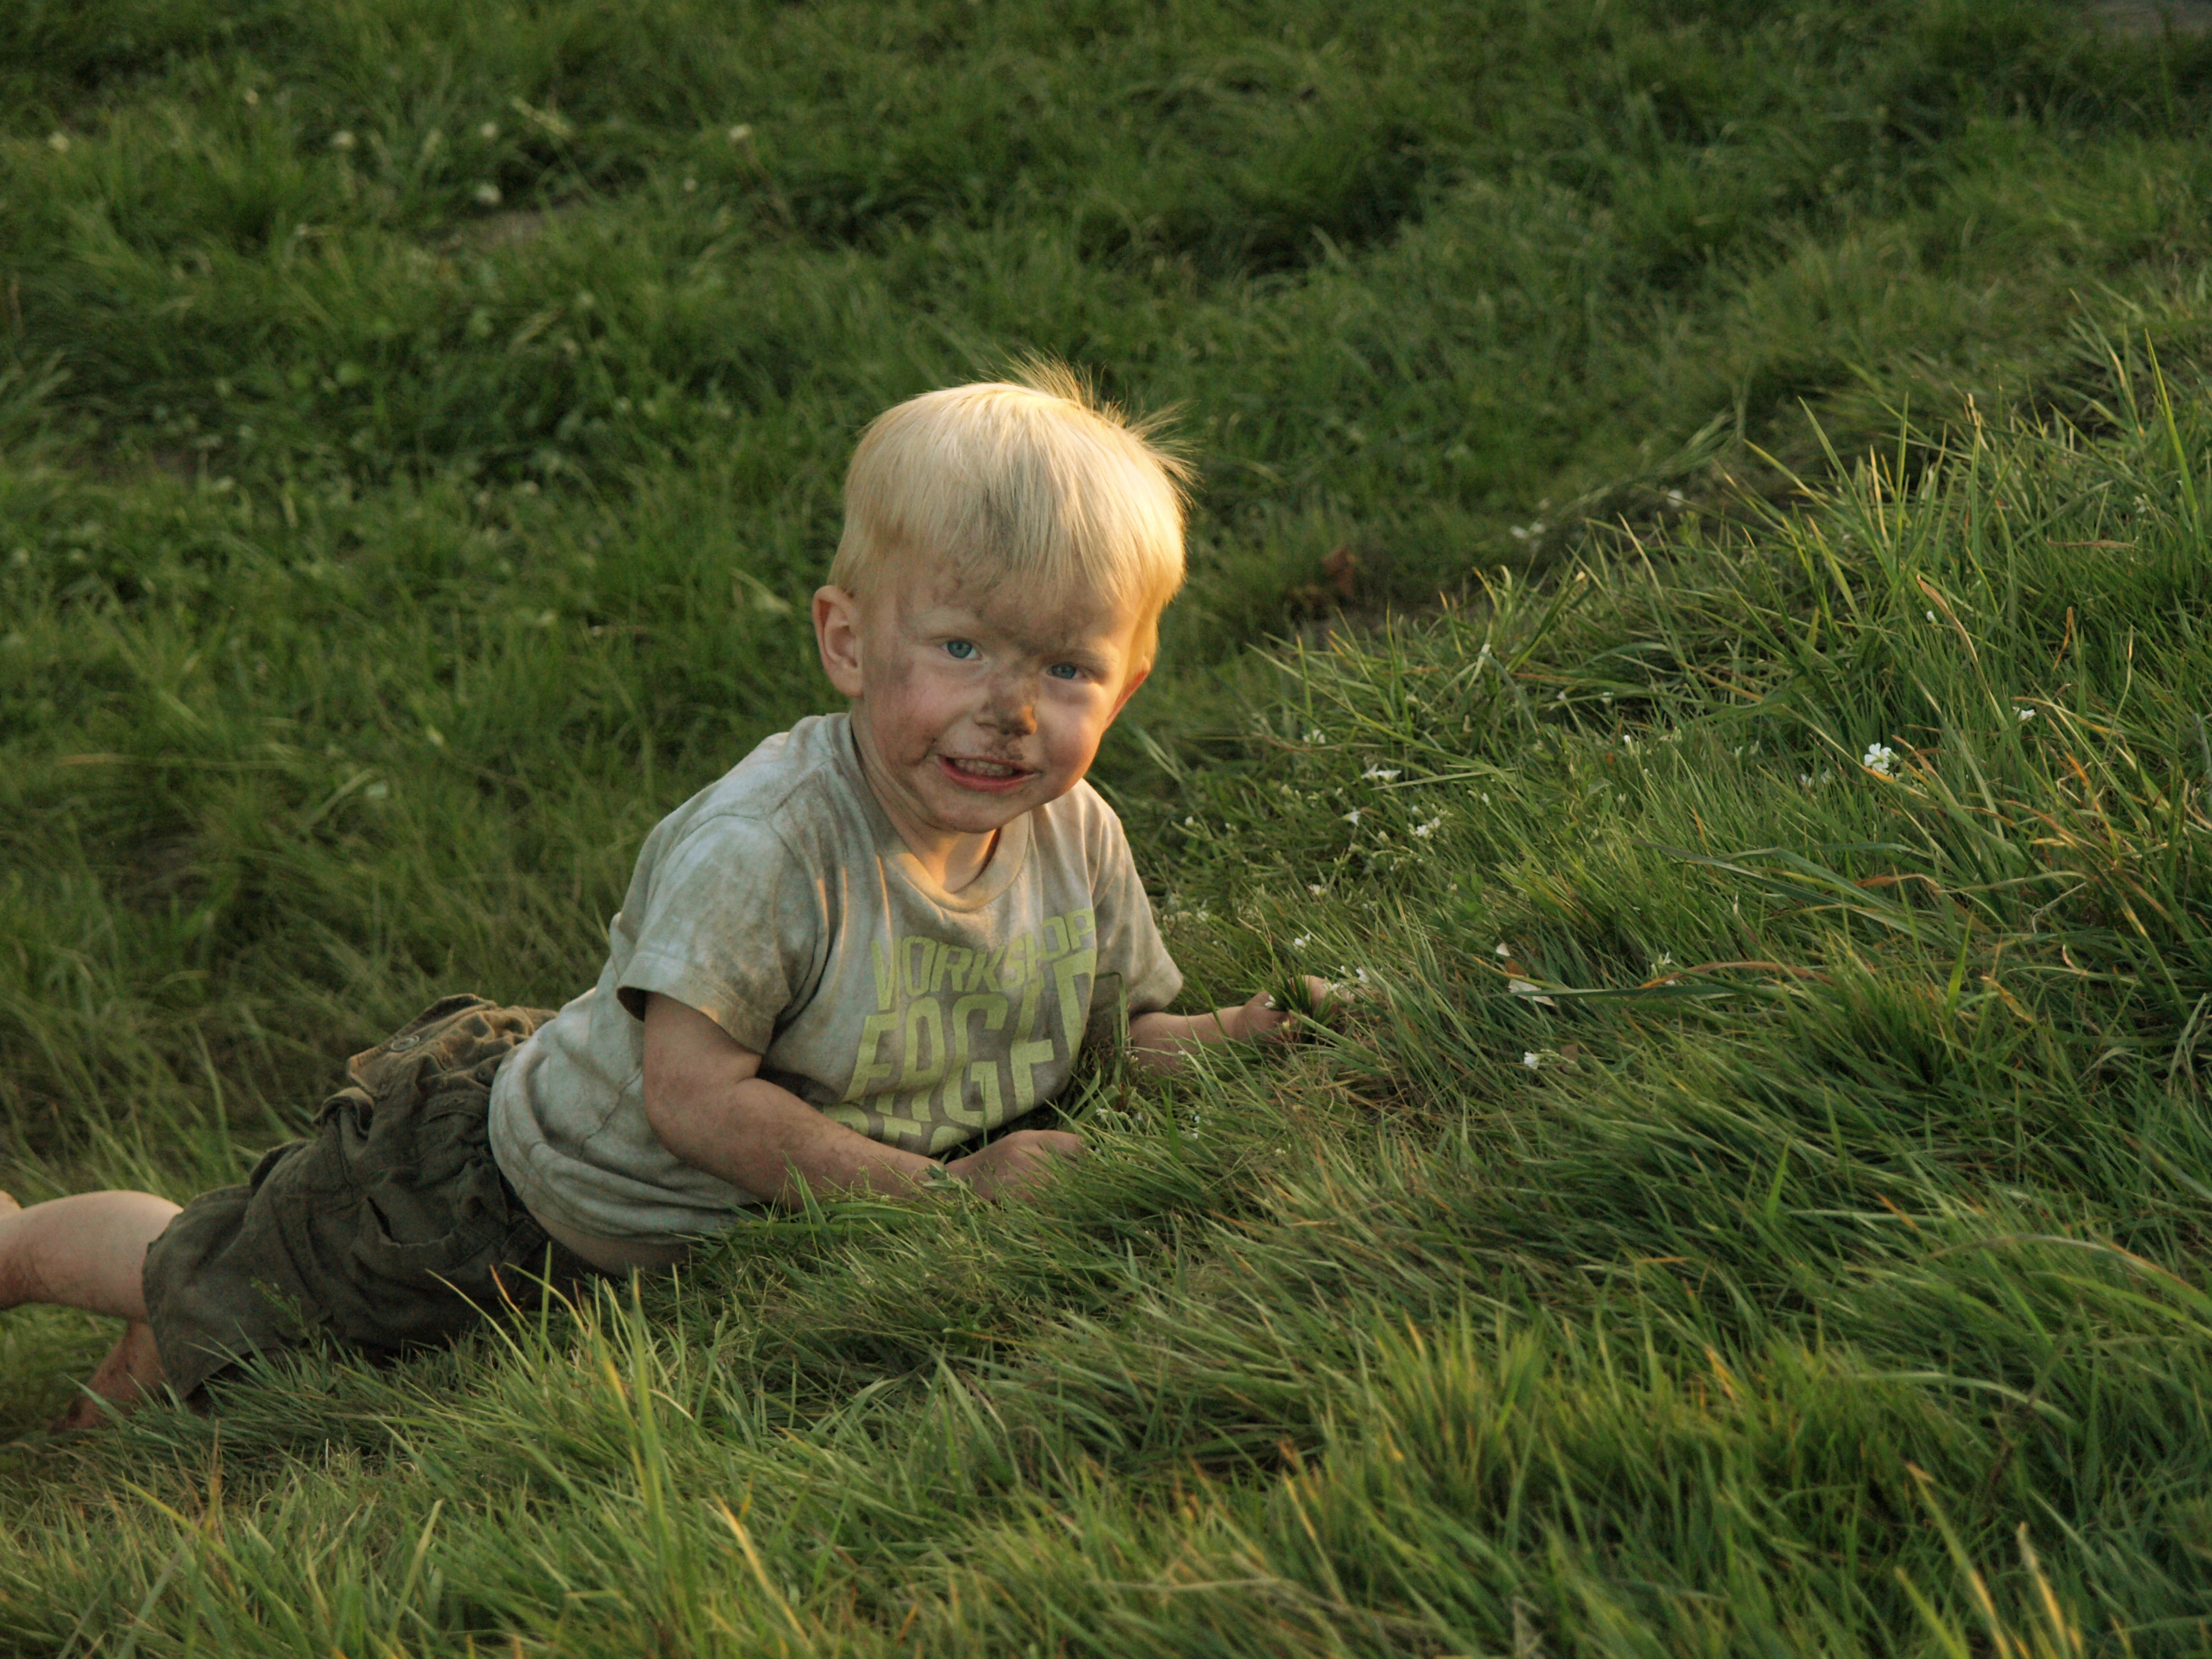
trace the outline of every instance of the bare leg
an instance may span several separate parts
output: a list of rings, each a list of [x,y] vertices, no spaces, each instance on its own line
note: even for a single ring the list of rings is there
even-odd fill
[[[159,1358],[147,1320],[141,1278],[147,1249],[180,1207],[150,1194],[109,1190],[55,1200],[22,1209],[6,1194],[0,1194],[0,1310],[27,1302],[40,1302],[78,1308],[128,1321],[125,1334],[95,1373],[89,1388],[98,1396],[126,1411],[161,1379]],[[57,1429],[90,1426],[100,1420],[100,1412],[91,1400],[82,1400],[52,1426]]]

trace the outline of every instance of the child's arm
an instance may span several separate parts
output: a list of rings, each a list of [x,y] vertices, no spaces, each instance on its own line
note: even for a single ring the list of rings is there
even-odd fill
[[[876,1142],[834,1121],[789,1091],[757,1075],[761,1056],[739,1044],[705,1014],[662,994],[650,996],[645,1018],[644,1106],[648,1123],[663,1145],[680,1160],[763,1199],[796,1203],[801,1180],[811,1192],[862,1191],[905,1196],[943,1171],[964,1179],[986,1197],[1018,1194],[1048,1175],[1055,1158],[1079,1158],[1084,1142],[1072,1133],[1030,1130],[1009,1133],[980,1152],[944,1164]]]
[[[1261,992],[1243,1005],[1191,1017],[1158,1012],[1146,1013],[1131,1022],[1129,1031],[1133,1059],[1149,1069],[1168,1073],[1179,1067],[1185,1053],[1200,1044],[1235,1041],[1287,1042],[1296,1037],[1296,1014],[1277,1008],[1273,996]],[[1327,1006],[1334,988],[1310,975],[1304,982],[1311,1006],[1317,1010]]]

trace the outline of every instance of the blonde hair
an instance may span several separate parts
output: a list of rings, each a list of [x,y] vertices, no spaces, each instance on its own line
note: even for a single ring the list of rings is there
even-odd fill
[[[1139,617],[1132,668],[1148,666],[1156,651],[1158,617],[1184,581],[1183,520],[1189,465],[1155,442],[1157,422],[1128,418],[1064,365],[1031,361],[1018,367],[1016,380],[952,387],[920,395],[883,413],[864,432],[848,471],[843,532],[827,580],[863,599],[897,561],[946,558],[963,576],[1040,583],[1047,592],[1105,593]]]

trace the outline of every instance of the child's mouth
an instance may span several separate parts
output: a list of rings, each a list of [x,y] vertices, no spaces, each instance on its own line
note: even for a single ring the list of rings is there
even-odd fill
[[[1035,775],[1031,772],[1011,763],[979,757],[973,758],[957,757],[940,754],[937,757],[941,771],[961,787],[988,793],[1006,793],[1020,787]]]

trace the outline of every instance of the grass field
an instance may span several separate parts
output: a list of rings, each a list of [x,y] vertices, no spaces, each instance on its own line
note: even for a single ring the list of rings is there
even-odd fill
[[[1200,1005],[1314,970],[1367,988],[1340,1030],[1285,1058],[1223,1057],[1171,1085],[1097,1068],[1063,1105],[1095,1155],[1035,1207],[839,1204],[743,1230],[685,1273],[385,1372],[316,1355],[230,1392],[219,1422],[155,1410],[95,1437],[40,1433],[114,1332],[53,1310],[0,1316],[0,1652],[36,1654],[2184,1654],[2212,1646],[2212,41],[2107,33],[2055,3],[1128,3],[14,0],[0,36],[0,1182],[27,1201],[99,1184],[196,1193],[301,1126],[343,1064],[444,990],[551,1004],[588,985],[642,835],[760,737],[828,702],[801,613],[836,535],[838,479],[858,427],[898,398],[1048,352],[1177,423],[1201,471],[1190,591],[1102,764]]]

